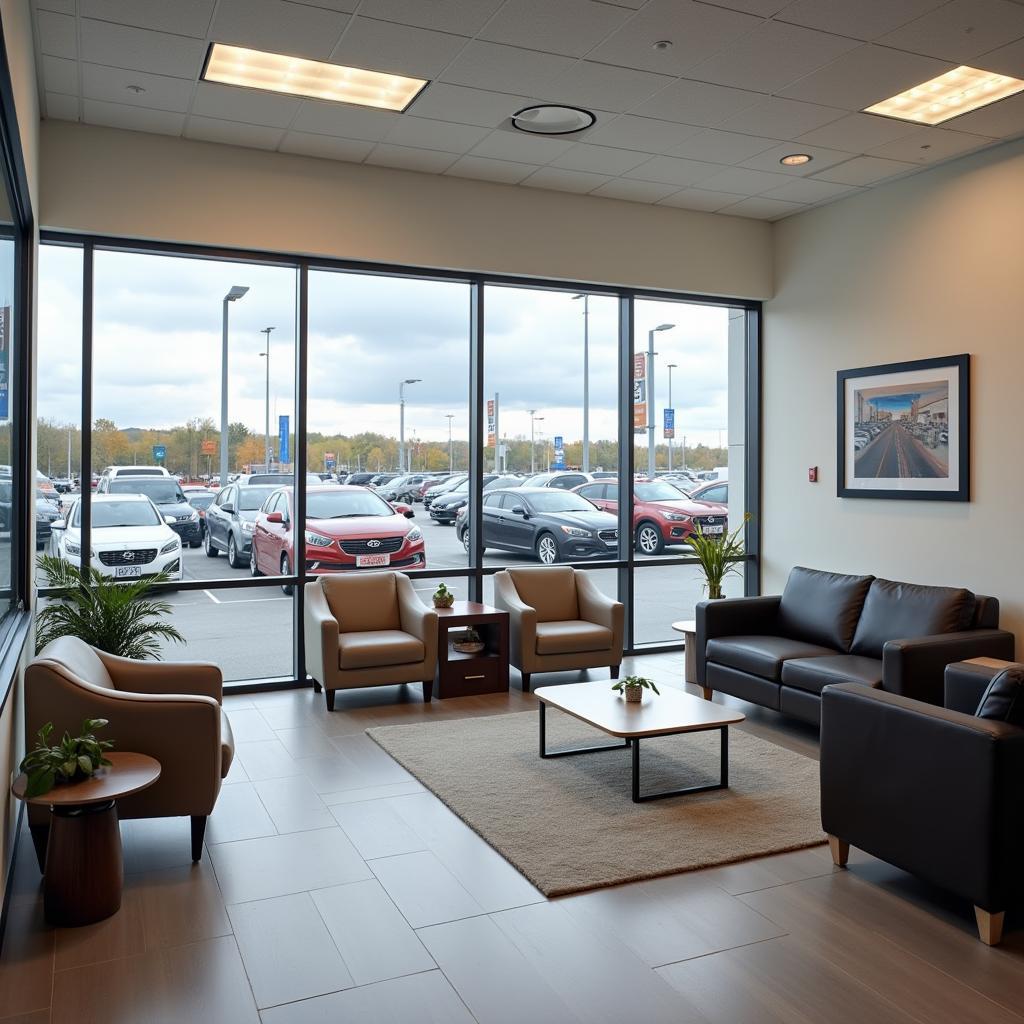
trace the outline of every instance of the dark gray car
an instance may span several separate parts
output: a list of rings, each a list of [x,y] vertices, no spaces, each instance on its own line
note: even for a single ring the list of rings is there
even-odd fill
[[[231,568],[247,568],[249,563],[254,525],[257,513],[268,496],[278,489],[279,485],[243,486],[232,484],[219,492],[213,502],[206,510],[203,546],[208,557],[215,558],[221,551],[226,552]]]

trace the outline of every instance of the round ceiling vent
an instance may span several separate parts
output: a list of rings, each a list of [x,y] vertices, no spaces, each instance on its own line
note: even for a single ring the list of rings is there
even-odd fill
[[[588,110],[569,106],[544,104],[528,107],[513,114],[511,120],[516,129],[533,134],[548,135],[564,135],[581,131],[593,125],[597,118]]]

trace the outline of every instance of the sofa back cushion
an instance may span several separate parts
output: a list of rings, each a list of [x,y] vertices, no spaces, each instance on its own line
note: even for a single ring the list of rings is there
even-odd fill
[[[538,622],[566,621],[580,619],[574,570],[570,567],[552,566],[548,567],[526,567],[507,570],[520,599],[527,605],[536,609]]]
[[[974,595],[967,589],[924,586],[875,578],[868,592],[853,641],[852,653],[880,659],[885,642],[890,640],[921,637],[953,632],[968,628],[974,618],[975,606]]]
[[[873,578],[869,576],[854,576],[800,567],[795,567],[790,574],[780,604],[778,616],[779,628],[784,635],[810,643],[848,652],[856,630],[859,616]]]
[[[46,660],[58,663],[71,675],[93,685],[110,689],[117,689],[104,664],[92,647],[79,638],[69,635],[52,640],[39,654],[37,660]]]
[[[388,630],[401,630],[401,623],[397,593],[396,574],[392,572],[368,572],[333,576],[321,576],[320,582],[332,614],[338,620],[340,633]]]
[[[982,595],[975,595],[975,606],[973,620],[966,628],[989,628],[994,629],[999,628],[999,618],[1000,608],[998,598]]]
[[[997,720],[1024,727],[1024,665],[1013,665],[1000,672],[991,679],[983,695],[975,712],[976,717],[991,720]]]

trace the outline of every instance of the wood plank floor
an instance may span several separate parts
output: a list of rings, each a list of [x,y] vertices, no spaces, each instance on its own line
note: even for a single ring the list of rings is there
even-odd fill
[[[1011,919],[1003,947],[989,950],[975,938],[972,908],[854,850],[847,871],[834,870],[824,847],[548,901],[362,732],[374,725],[529,711],[536,700],[521,693],[422,704],[416,687],[338,694],[338,712],[326,713],[323,697],[299,690],[227,698],[238,746],[236,761],[210,823],[203,862],[190,864],[187,820],[122,822],[127,875],[122,910],[110,920],[82,929],[52,929],[43,923],[39,875],[26,835],[19,844],[8,928],[0,966],[0,1022],[32,1024],[169,1024],[182,1021],[278,1024],[388,1021],[397,1024],[693,1022],[703,1024],[847,1024],[954,1024],[1024,1022],[1024,928]],[[811,757],[818,756],[815,729],[731,700],[749,716],[742,728]],[[682,654],[635,658],[626,668],[681,687]],[[580,679],[568,673],[544,682]]]

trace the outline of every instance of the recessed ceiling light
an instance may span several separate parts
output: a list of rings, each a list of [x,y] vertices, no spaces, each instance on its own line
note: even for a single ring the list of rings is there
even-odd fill
[[[667,39],[656,40],[652,45],[652,48],[657,51],[666,51],[672,48],[673,42]]]
[[[960,66],[937,77],[864,109],[865,112],[921,124],[935,125],[1013,95],[1024,90],[1024,81],[1008,76],[966,66]]]
[[[789,166],[800,166],[808,163],[813,159],[811,155],[798,153],[784,156],[779,162],[784,165]]]
[[[545,104],[524,108],[513,114],[511,119],[514,127],[525,132],[544,135],[558,135],[569,134],[584,130],[595,123],[595,115],[585,109],[561,105]]]
[[[212,43],[201,78],[205,81],[397,111],[404,111],[428,83],[424,80],[283,55],[220,43]]]

